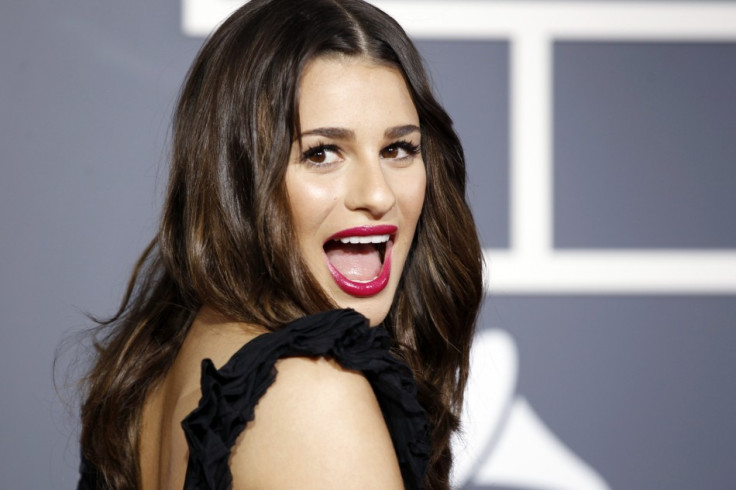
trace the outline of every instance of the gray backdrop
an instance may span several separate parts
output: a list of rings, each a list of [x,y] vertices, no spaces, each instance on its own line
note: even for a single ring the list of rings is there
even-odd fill
[[[179,85],[202,40],[181,34],[179,0],[135,0],[102,4],[88,0],[49,2],[6,0],[0,8],[0,319],[2,331],[0,346],[0,489],[73,488],[78,457],[73,359],[78,357],[76,332],[90,325],[82,313],[110,314],[118,303],[133,263],[154,232],[165,175],[170,118]],[[480,328],[501,328],[514,337],[520,358],[518,390],[565,445],[597,471],[613,489],[650,489],[733,488],[736,481],[736,382],[736,296],[657,295],[506,295],[487,298]],[[554,244],[557,249],[697,248],[719,250],[736,249],[736,43],[588,42],[581,40],[554,43]],[[486,247],[509,247],[509,41],[420,41],[435,83],[466,145],[471,181],[470,196]],[[59,389],[55,389],[53,362],[64,339],[56,374]]]

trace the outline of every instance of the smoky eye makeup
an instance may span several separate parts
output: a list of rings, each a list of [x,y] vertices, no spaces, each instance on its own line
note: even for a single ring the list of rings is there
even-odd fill
[[[319,141],[311,144],[299,154],[299,162],[314,167],[324,167],[341,161],[343,157],[341,148],[337,145]],[[384,146],[379,152],[379,157],[385,159],[400,162],[408,160],[421,153],[421,144],[413,142],[407,139],[399,139]]]

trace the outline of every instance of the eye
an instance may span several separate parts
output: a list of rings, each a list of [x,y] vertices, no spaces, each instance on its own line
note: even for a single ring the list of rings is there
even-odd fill
[[[418,155],[420,147],[408,141],[397,141],[387,146],[381,150],[380,155],[383,158],[397,160],[402,160]]]
[[[302,162],[315,167],[324,167],[339,162],[341,158],[338,147],[331,145],[320,144],[306,150],[301,157]]]

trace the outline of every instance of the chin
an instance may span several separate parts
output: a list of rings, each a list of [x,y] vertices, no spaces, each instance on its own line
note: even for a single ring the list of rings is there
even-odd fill
[[[375,298],[341,298],[341,300],[335,301],[341,308],[349,308],[353,309],[366,317],[369,321],[370,326],[376,326],[381,324],[387,316],[391,306],[391,302],[381,298],[373,297]],[[378,296],[384,295],[380,292]]]
[[[374,295],[365,297],[357,297],[346,293],[339,288],[334,283],[329,285],[325,290],[336,306],[340,308],[349,308],[354,310],[366,317],[369,321],[370,326],[378,326],[386,319],[393,303],[396,291],[396,285],[391,281],[385,289]]]

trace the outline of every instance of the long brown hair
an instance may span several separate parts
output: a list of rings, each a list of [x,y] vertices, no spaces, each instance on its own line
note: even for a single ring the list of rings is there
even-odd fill
[[[233,319],[276,329],[295,318],[335,307],[310,274],[297,249],[284,181],[291,145],[298,128],[298,90],[301,73],[310,59],[331,54],[358,56],[397,67],[403,74],[419,115],[427,183],[424,206],[396,296],[384,324],[395,340],[395,352],[412,367],[432,431],[432,451],[426,484],[429,489],[447,488],[451,463],[450,434],[457,429],[468,367],[468,356],[482,294],[482,257],[475,226],[465,199],[465,167],[463,151],[451,121],[432,95],[418,52],[399,25],[383,12],[361,0],[253,0],[234,13],[202,47],[185,81],[174,118],[173,149],[169,185],[159,232],[140,258],[118,312],[97,327],[97,360],[85,379],[86,399],[82,408],[82,451],[112,489],[131,489],[139,486],[138,429],[146,396],[172,365],[195,314],[205,304]]]

